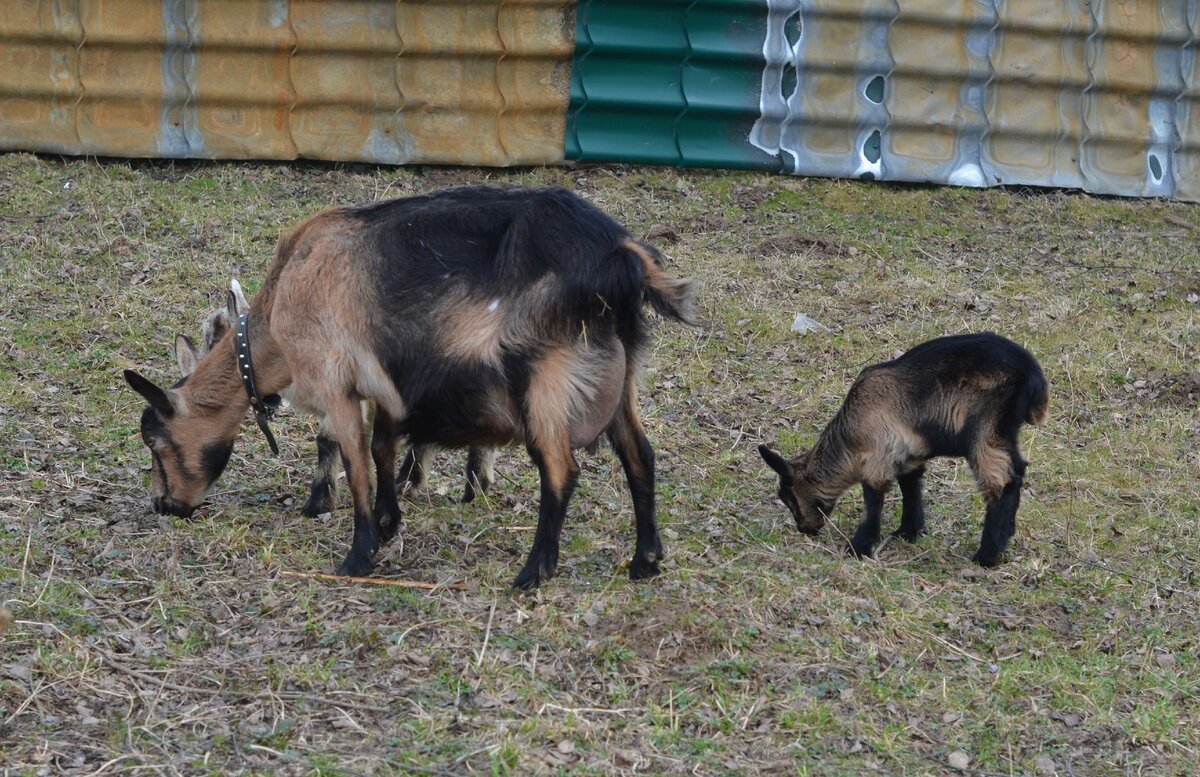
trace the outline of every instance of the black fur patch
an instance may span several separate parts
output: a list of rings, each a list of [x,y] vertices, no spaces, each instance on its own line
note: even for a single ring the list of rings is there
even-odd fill
[[[233,444],[214,443],[204,446],[201,451],[200,464],[206,483],[211,484],[217,480],[227,465],[233,449]]]

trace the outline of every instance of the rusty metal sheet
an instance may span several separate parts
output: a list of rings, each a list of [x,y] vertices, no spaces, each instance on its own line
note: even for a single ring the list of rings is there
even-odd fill
[[[309,158],[392,163],[447,162],[488,166],[561,162],[574,30],[574,0],[444,0],[419,3],[369,0],[60,0],[55,2],[26,0],[8,4],[0,19],[0,147],[61,153],[184,158]]]

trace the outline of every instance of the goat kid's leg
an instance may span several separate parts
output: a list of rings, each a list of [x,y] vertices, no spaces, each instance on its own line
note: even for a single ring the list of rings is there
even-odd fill
[[[399,471],[395,479],[396,489],[405,494],[414,494],[426,488],[428,474],[431,468],[433,458],[437,450],[436,446],[425,444],[411,446],[400,466]]]
[[[870,556],[874,547],[880,539],[881,531],[881,515],[885,495],[891,484],[886,482],[880,486],[874,487],[863,481],[862,486],[864,498],[864,518],[858,527],[847,549],[848,553],[857,557],[863,557]]]
[[[305,516],[313,517],[333,511],[336,490],[336,480],[340,455],[339,444],[326,427],[327,421],[323,418],[316,437],[317,453],[317,468],[310,486],[308,500],[302,511]]]
[[[354,511],[354,529],[351,547],[347,555],[336,570],[336,575],[361,576],[369,574],[373,567],[373,556],[380,544],[378,526],[371,507],[370,459],[361,411],[358,402],[343,397],[339,402],[328,404],[329,420],[339,443],[348,486],[352,496]]]
[[[894,536],[899,536],[909,542],[915,542],[923,532],[925,521],[922,493],[922,480],[925,470],[921,467],[898,478],[898,482],[902,496],[902,514],[900,527],[894,532]]]
[[[376,471],[376,483],[375,514],[380,543],[385,543],[394,537],[400,525],[401,513],[397,499],[395,466],[399,437],[397,424],[384,409],[378,408],[374,418],[371,446],[371,452]]]
[[[568,502],[577,484],[580,471],[567,439],[564,435],[552,445],[531,442],[526,446],[541,476],[541,497],[538,520],[534,542],[525,565],[514,581],[513,588],[531,590],[554,575],[557,568],[561,530]]]
[[[1014,452],[1012,456],[1012,475],[997,495],[985,494],[987,506],[980,547],[971,559],[983,567],[995,567],[998,563],[999,557],[1005,550],[1016,529],[1015,516],[1020,503],[1020,497],[1023,479],[1027,464],[1021,458],[1019,454]]]
[[[606,433],[622,464],[633,499],[636,529],[636,546],[629,573],[634,580],[652,577],[660,573],[659,561],[664,558],[664,551],[656,522],[655,493],[655,455],[635,409],[635,394],[628,391]]]
[[[473,447],[469,447],[466,469],[465,485],[462,499],[462,503],[470,503],[478,494],[487,492],[495,482],[494,468],[497,452],[495,448],[487,447]]]

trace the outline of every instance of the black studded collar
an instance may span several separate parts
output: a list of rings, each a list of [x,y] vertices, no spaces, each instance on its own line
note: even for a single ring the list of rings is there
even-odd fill
[[[243,313],[238,316],[235,334],[236,356],[238,370],[255,416],[257,424],[266,438],[273,453],[279,455],[279,447],[267,423],[283,402],[277,393],[263,397],[259,396],[254,379],[248,330],[248,313]]]

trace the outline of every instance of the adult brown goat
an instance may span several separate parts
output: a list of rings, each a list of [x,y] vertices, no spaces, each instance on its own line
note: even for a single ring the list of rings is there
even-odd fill
[[[895,534],[913,542],[925,527],[921,483],[926,461],[939,456],[966,457],[987,503],[981,544],[973,559],[985,567],[994,566],[1015,532],[1015,518],[1027,464],[1019,450],[1018,435],[1024,423],[1041,423],[1047,417],[1048,387],[1041,367],[1029,352],[1010,340],[989,332],[939,338],[922,343],[895,359],[863,369],[841,407],[811,449],[790,462],[765,445],[758,446],[761,456],[780,476],[779,497],[792,512],[800,532],[817,533],[841,496],[855,482],[861,483],[864,496],[864,517],[847,550],[859,557],[869,555],[880,538],[881,512],[885,493],[897,479],[902,493],[902,522]]]
[[[297,402],[328,417],[341,452],[354,507],[353,543],[337,572],[351,576],[369,573],[377,548],[397,532],[400,516],[394,488],[395,447],[402,434],[414,444],[497,446],[523,440],[541,476],[541,502],[533,547],[513,586],[530,589],[556,573],[562,520],[580,472],[572,451],[606,434],[624,468],[633,498],[637,539],[629,576],[635,579],[656,575],[663,551],[655,517],[654,456],[637,413],[636,374],[647,337],[643,306],[647,300],[659,313],[691,324],[691,282],[666,276],[654,249],[638,241],[599,209],[563,189],[467,187],[357,207],[334,208],[312,217],[281,238],[273,263],[242,327],[219,340],[188,377],[166,391],[130,369],[124,373],[129,384],[149,402],[141,421],[142,436],[152,453],[152,501],[157,512],[189,516],[226,466],[250,401],[241,372],[243,365],[258,395],[268,396],[291,384]],[[376,402],[373,440],[369,446],[359,408],[364,398]],[[374,509],[370,502],[369,459],[378,472]],[[252,348],[248,353],[234,343],[243,330]]]

